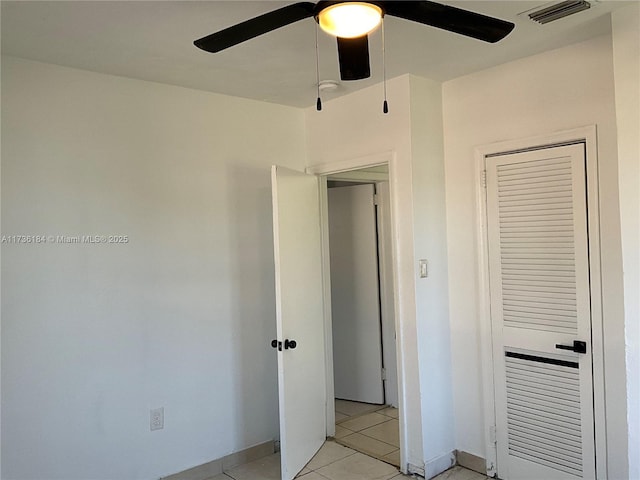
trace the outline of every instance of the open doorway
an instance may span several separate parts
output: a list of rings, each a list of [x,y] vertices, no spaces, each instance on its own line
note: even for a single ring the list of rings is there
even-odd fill
[[[400,168],[393,152],[386,153],[309,168],[304,173],[273,165],[272,170],[272,186],[277,338],[270,343],[277,350],[278,368],[278,390],[280,413],[280,449],[283,480],[292,480],[315,455],[328,437],[334,437],[336,432],[331,307],[331,294],[327,196],[327,176],[373,166],[388,165],[390,217],[390,272],[397,343],[397,378],[400,470],[404,473],[421,472],[420,444],[420,412],[414,378],[418,371],[414,356],[406,357],[408,333],[413,333],[413,301],[410,271],[399,267],[410,251],[410,232],[405,231],[406,223],[399,221],[398,210],[405,202],[404,192],[398,188],[404,170]],[[406,423],[408,417],[412,418],[411,424]]]
[[[336,441],[354,449],[399,467],[400,457],[396,347],[391,249],[390,206],[387,164],[327,176],[327,190],[330,266],[334,393],[335,399]]]

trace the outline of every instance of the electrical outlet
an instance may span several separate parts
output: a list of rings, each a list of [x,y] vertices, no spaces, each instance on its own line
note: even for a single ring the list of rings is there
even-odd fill
[[[162,429],[164,428],[164,407],[153,409],[150,410],[150,430],[152,431]]]

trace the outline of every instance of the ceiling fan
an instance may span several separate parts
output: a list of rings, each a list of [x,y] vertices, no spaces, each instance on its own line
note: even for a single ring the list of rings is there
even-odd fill
[[[385,14],[428,25],[487,42],[494,43],[502,39],[512,31],[515,25],[509,22],[462,9],[425,0],[394,1],[331,1],[323,0],[316,3],[300,2],[280,8],[206,36],[195,41],[195,46],[208,52],[215,53],[274,30],[312,16],[323,30],[337,38],[337,43],[341,80],[358,80],[370,77],[368,34],[377,28]]]

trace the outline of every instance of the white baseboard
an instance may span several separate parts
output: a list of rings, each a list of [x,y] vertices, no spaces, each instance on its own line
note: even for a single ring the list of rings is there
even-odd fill
[[[424,477],[425,471],[424,467],[419,467],[410,463],[407,466],[407,473],[410,475],[417,475],[423,477]]]
[[[456,454],[455,450],[450,452],[429,461],[425,462],[424,475],[425,479],[430,479],[436,476],[452,467],[456,465]]]
[[[272,454],[276,452],[276,446],[274,440],[263,443],[206,463],[165,477],[161,477],[161,480],[205,480],[222,473],[236,466],[256,460]]]

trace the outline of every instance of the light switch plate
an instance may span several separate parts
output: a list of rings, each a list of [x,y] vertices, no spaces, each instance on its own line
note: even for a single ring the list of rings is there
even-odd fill
[[[419,261],[419,274],[420,278],[427,278],[428,276],[428,266],[427,261],[426,259],[422,259],[420,260]]]

